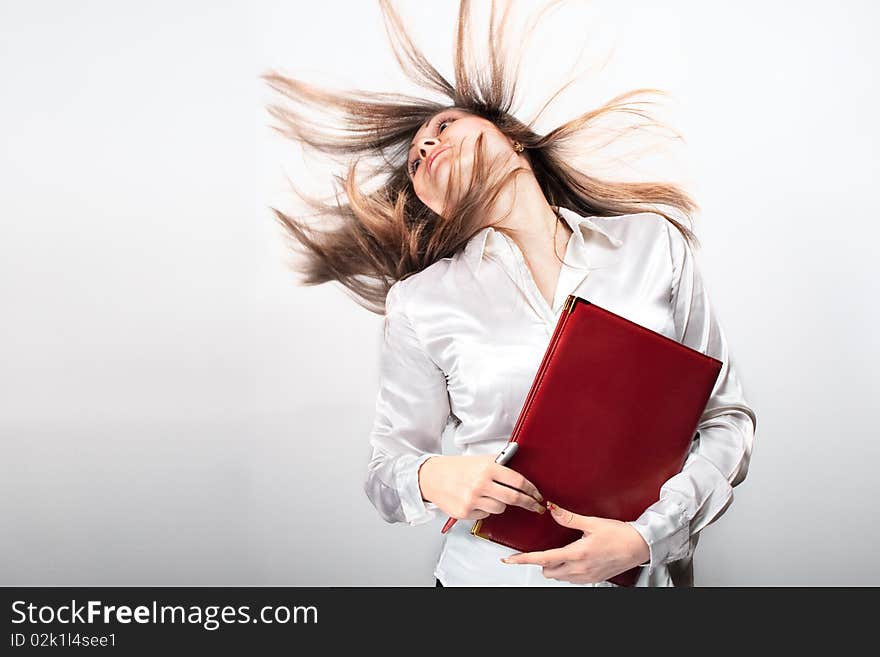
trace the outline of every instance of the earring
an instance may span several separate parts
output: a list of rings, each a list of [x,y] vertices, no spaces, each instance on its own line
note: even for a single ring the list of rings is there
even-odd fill
[[[521,142],[517,141],[514,141],[513,146],[514,151],[520,153],[524,150],[524,146]]]

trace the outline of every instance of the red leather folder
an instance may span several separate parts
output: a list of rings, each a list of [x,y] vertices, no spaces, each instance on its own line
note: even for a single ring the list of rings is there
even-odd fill
[[[662,484],[681,470],[723,363],[576,295],[569,295],[509,440],[518,443],[518,451],[508,465],[536,485],[544,497],[575,513],[629,521],[636,519],[658,499]],[[559,525],[549,513],[539,514],[510,504],[503,512],[475,521],[471,534],[527,553],[562,547],[582,537],[584,532]],[[607,580],[622,586],[633,586],[642,568],[637,566]]]

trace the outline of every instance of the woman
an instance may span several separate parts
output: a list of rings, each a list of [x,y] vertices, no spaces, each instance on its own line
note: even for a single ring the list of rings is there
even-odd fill
[[[688,215],[697,207],[684,191],[669,183],[614,182],[586,174],[572,158],[603,118],[614,113],[647,116],[624,101],[639,91],[624,95],[542,136],[514,117],[514,84],[502,59],[508,14],[490,16],[491,63],[482,70],[469,69],[469,3],[461,2],[455,54],[456,86],[445,80],[414,47],[389,3],[381,4],[398,60],[413,80],[449,96],[450,104],[385,94],[326,92],[274,72],[263,78],[295,103],[334,112],[346,134],[336,136],[292,105],[270,107],[285,134],[321,152],[348,157],[357,153],[382,156],[372,175],[381,184],[370,193],[356,177],[357,161],[342,180],[348,204],[327,204],[301,195],[320,214],[335,216],[336,227],[321,231],[280,211],[274,212],[289,235],[305,248],[304,284],[338,281],[364,306],[385,314],[379,384],[365,492],[385,521],[416,525],[447,516],[469,521],[503,512],[511,504],[542,513],[549,507],[556,522],[584,531],[584,537],[559,550],[524,554],[470,535],[471,522],[458,522],[446,536],[435,571],[436,585],[614,586],[607,579],[641,564],[638,586],[693,586],[692,559],[700,531],[728,509],[734,488],[747,475],[757,418],[744,397],[721,326],[713,312],[692,251],[693,232],[671,216],[670,209]],[[573,293],[722,361],[723,365],[682,471],[665,483],[656,502],[630,522],[574,514],[543,499],[538,485],[493,460],[507,442],[567,296]],[[456,453],[443,454],[443,438],[449,437]]]

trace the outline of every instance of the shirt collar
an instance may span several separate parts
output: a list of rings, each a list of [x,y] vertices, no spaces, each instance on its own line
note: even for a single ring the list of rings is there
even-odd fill
[[[569,226],[573,233],[575,238],[582,248],[585,244],[585,231],[592,230],[604,236],[615,250],[624,243],[617,237],[611,233],[609,229],[586,217],[581,216],[569,209],[559,206],[559,213]],[[466,244],[464,250],[464,258],[473,273],[477,276],[485,253],[490,244],[489,240],[498,239],[497,231],[491,226],[487,226],[474,235]]]

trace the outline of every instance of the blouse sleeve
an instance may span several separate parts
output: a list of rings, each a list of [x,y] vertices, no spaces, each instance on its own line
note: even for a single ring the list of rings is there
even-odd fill
[[[723,514],[733,501],[733,488],[745,479],[753,446],[756,423],[756,415],[746,399],[736,372],[725,334],[713,310],[692,250],[679,231],[665,222],[669,240],[672,269],[671,299],[676,336],[679,342],[717,359],[723,364],[708,402],[698,424],[697,432],[681,472],[672,477],[662,485],[658,501],[648,507],[638,519],[629,522],[644,538],[650,549],[649,569],[686,557],[696,544],[693,537]]]
[[[369,440],[372,450],[364,486],[365,493],[384,520],[390,523],[403,522],[413,525],[429,522],[442,512],[435,504],[423,500],[418,480],[419,467],[430,457],[442,455],[442,437],[450,412],[450,408],[445,374],[426,353],[406,310],[401,280],[390,287],[386,300],[386,311],[380,354],[379,381],[374,422]]]

